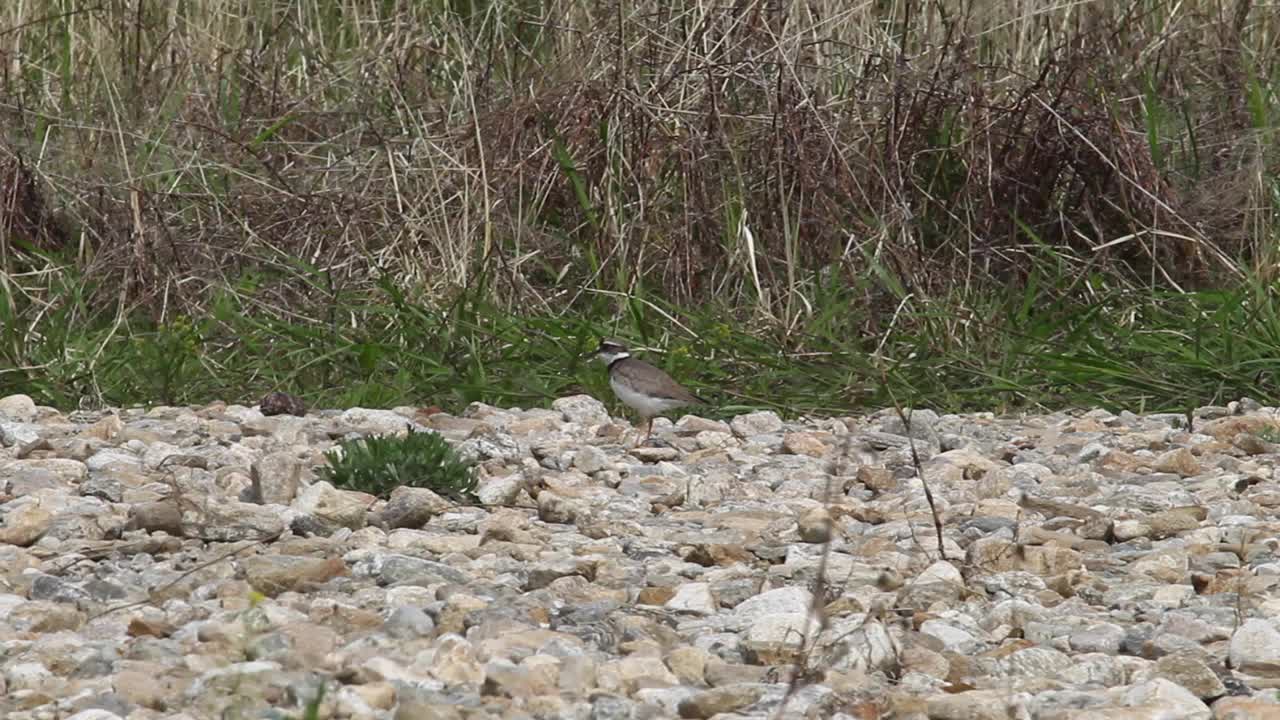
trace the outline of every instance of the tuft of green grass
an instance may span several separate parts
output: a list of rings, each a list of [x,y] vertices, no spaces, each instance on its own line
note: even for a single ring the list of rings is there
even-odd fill
[[[314,695],[304,704],[303,711],[297,720],[320,720],[321,716],[321,708],[327,689],[327,682],[321,682],[317,687]]]
[[[364,492],[385,498],[395,489],[402,486],[429,488],[440,495],[460,502],[474,502],[476,479],[472,471],[472,463],[462,458],[442,436],[433,432],[417,432],[410,430],[406,436],[377,435],[341,443],[339,447],[326,453],[327,465],[320,469],[320,476],[337,487]]]

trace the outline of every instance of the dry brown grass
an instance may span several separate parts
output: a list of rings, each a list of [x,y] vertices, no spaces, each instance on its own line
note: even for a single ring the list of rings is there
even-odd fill
[[[275,312],[308,312],[313,300],[368,286],[385,272],[414,293],[445,299],[483,274],[494,299],[511,307],[561,309],[581,300],[583,289],[654,293],[682,303],[719,299],[784,322],[810,310],[822,282],[855,284],[878,263],[925,297],[1022,279],[1036,253],[1049,253],[1077,271],[1102,269],[1139,282],[1177,288],[1221,284],[1250,262],[1270,263],[1277,196],[1277,9],[1274,2],[873,2],[618,3],[577,0],[245,2],[114,0],[100,4],[21,0],[0,7],[0,142],[6,258],[22,242],[68,249],[110,302],[120,297],[158,313],[199,310],[215,288],[230,286]],[[867,307],[893,311],[893,297],[870,293]]]

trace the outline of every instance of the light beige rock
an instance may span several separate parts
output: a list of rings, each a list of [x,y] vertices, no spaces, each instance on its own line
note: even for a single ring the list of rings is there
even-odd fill
[[[828,445],[817,433],[807,432],[792,432],[784,434],[782,447],[785,453],[797,455],[804,455],[817,458],[823,456],[828,449]]]
[[[1184,477],[1199,475],[1202,471],[1200,463],[1189,448],[1178,448],[1166,452],[1160,455],[1153,464],[1153,468],[1160,472],[1174,473]]]
[[[54,519],[53,514],[37,503],[27,503],[10,510],[4,515],[3,524],[0,528],[0,544],[5,544],[23,547],[29,546],[36,542],[47,531]]]
[[[37,407],[31,397],[23,394],[16,394],[0,398],[0,417],[17,422],[29,423],[35,421],[37,414]]]
[[[684,645],[672,649],[665,658],[666,665],[674,674],[682,685],[700,686],[705,682],[705,668],[712,656],[707,651],[694,646]]]
[[[804,512],[797,521],[797,529],[801,540],[807,543],[819,544],[827,542],[832,538],[834,527],[831,516],[825,507],[818,507]]]
[[[1152,514],[1146,520],[1151,529],[1151,537],[1157,540],[1175,536],[1181,533],[1198,529],[1207,516],[1207,509],[1200,507],[1187,507],[1167,510]]]
[[[720,607],[708,583],[695,582],[683,584],[677,588],[673,596],[664,603],[665,607],[672,610],[708,615],[715,613]]]
[[[154,710],[165,710],[171,702],[177,700],[177,690],[171,678],[166,677],[158,667],[154,672],[146,672],[139,670],[124,670],[116,674],[112,681],[113,690],[131,703]]]
[[[265,456],[252,466],[251,478],[253,501],[264,504],[289,504],[295,497],[304,477],[302,464],[292,453],[276,452]]]
[[[1214,720],[1280,720],[1280,704],[1243,697],[1224,697],[1213,704],[1212,708]]]
[[[1225,695],[1227,690],[1224,684],[1217,674],[1196,655],[1191,652],[1168,655],[1159,659],[1152,670],[1156,676],[1164,678],[1189,691],[1203,701],[1208,702]]]
[[[678,684],[679,680],[663,663],[661,658],[650,656],[632,656],[602,663],[597,670],[597,682],[600,689],[629,696],[639,689],[668,687]]]
[[[365,526],[367,519],[367,512],[376,500],[374,496],[367,493],[338,489],[326,481],[318,481],[303,491],[291,505],[295,510],[340,527],[355,529]]]
[[[485,668],[478,660],[473,645],[461,636],[450,634],[439,637],[427,669],[434,677],[446,683],[457,685],[465,685],[479,688],[486,680]]]
[[[759,684],[736,684],[723,686],[699,692],[679,702],[678,711],[681,718],[711,718],[720,714],[730,713],[755,703],[761,698],[765,688]]]
[[[580,516],[585,516],[587,507],[583,502],[575,498],[569,498],[551,491],[544,491],[538,494],[538,516],[543,522],[561,524],[572,524]]]
[[[347,574],[347,567],[340,558],[318,558],[284,555],[259,555],[246,558],[240,562],[246,580],[258,591],[270,597],[288,591],[307,591],[333,578]]]

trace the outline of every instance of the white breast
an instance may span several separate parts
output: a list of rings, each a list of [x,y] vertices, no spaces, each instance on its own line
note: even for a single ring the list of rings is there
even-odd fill
[[[656,398],[645,395],[611,378],[610,385],[615,394],[627,405],[635,410],[645,417],[651,417],[673,409],[681,407],[687,404],[683,401],[667,398]]]

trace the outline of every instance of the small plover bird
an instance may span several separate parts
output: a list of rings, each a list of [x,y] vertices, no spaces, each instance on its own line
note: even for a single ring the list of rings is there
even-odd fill
[[[606,339],[601,342],[594,355],[607,365],[611,388],[620,400],[639,414],[646,422],[645,443],[650,439],[653,417],[665,412],[690,405],[706,404],[706,402],[683,387],[662,370],[648,363],[632,357],[626,346],[618,341]]]

